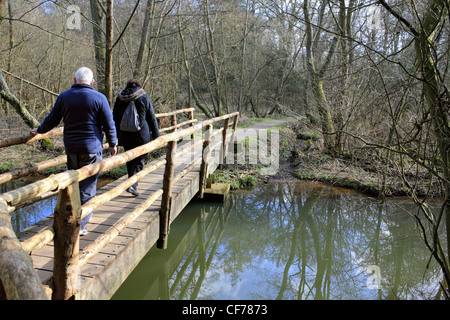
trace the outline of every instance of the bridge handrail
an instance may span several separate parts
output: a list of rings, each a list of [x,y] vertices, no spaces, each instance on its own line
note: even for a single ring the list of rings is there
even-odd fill
[[[139,156],[156,150],[166,146],[168,142],[178,140],[190,135],[203,128],[216,122],[237,116],[240,113],[236,112],[230,114],[202,121],[189,128],[184,129],[164,135],[146,144],[137,147],[126,152],[121,153],[109,158],[106,158],[96,163],[88,165],[76,170],[70,170],[52,175],[44,179],[19,188],[2,194],[0,194],[0,203],[5,202],[7,206],[14,206],[22,202],[41,195],[49,191],[61,190],[74,183],[82,180],[108,169],[116,168],[123,165]]]
[[[19,144],[25,144],[49,138],[58,136],[63,135],[63,127],[57,127],[43,134],[38,134],[34,135],[29,133],[18,135],[14,135],[4,138],[0,139],[0,148],[6,147]],[[173,117],[179,114],[183,113],[187,113],[189,117],[189,120],[179,123],[180,124],[174,123],[178,127],[196,122],[193,115],[195,108],[187,108],[183,109],[180,109],[165,113],[155,113],[156,118],[161,118],[171,116],[173,122]],[[162,132],[174,129],[172,126],[167,128],[160,128]],[[175,119],[176,122],[176,116]]]
[[[236,128],[239,112],[233,113],[196,123],[190,122],[191,127],[173,132],[162,136],[146,144],[133,149],[76,170],[70,170],[57,174],[36,182],[0,195],[0,228],[0,237],[2,242],[7,243],[9,247],[14,247],[15,259],[11,260],[8,256],[0,255],[0,262],[5,268],[1,267],[0,276],[8,298],[22,299],[31,295],[31,299],[43,299],[47,298],[41,282],[41,288],[36,288],[39,279],[30,262],[11,226],[9,213],[10,207],[39,196],[47,192],[56,190],[68,192],[67,188],[86,178],[106,170],[118,167],[139,156],[167,146],[168,150],[167,154],[166,173],[170,170],[170,160],[174,155],[176,141],[194,133],[206,127],[206,140],[211,139],[212,125],[217,122],[225,120],[224,127],[219,131],[223,133],[223,147],[225,146],[226,132],[230,119],[234,117],[233,132]],[[167,190],[166,181],[164,181],[164,188],[155,192],[146,202],[151,200],[150,205],[156,198],[155,193],[161,193],[165,199],[162,203],[169,201]],[[18,265],[25,266],[26,274],[18,278],[15,273]],[[48,239],[38,241],[47,241],[53,231],[48,231],[41,237]],[[84,264],[89,255],[88,251],[83,257]],[[206,159],[202,157],[202,169]],[[204,179],[201,170],[201,186]],[[203,148],[209,144],[204,142]],[[6,232],[7,238],[3,237]],[[173,179],[173,169],[171,180]],[[171,186],[169,189],[171,194]]]
[[[16,179],[23,176],[57,166],[66,163],[67,158],[65,155],[50,159],[19,168],[0,174],[0,184]],[[155,114],[157,118],[161,118],[171,116],[171,126],[169,127],[160,128],[160,133],[172,130],[176,130],[181,127],[188,125],[192,126],[198,120],[194,118],[193,112],[196,108],[187,108],[183,109],[179,109],[171,112]],[[58,127],[44,134],[36,134],[38,135],[27,134],[12,136],[2,139],[0,139],[0,148],[20,144],[25,144],[52,137],[58,136],[63,134],[63,127]],[[176,115],[181,114],[182,113],[187,113],[189,117],[189,120],[177,123]],[[103,148],[107,148],[107,144],[105,144]]]

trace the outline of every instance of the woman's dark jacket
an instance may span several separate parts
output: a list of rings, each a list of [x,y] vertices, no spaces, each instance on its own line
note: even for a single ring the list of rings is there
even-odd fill
[[[157,121],[153,107],[150,99],[143,89],[136,87],[131,88],[127,88],[121,91],[118,95],[115,102],[113,112],[113,116],[117,132],[118,141],[118,145],[124,146],[126,150],[139,146],[159,137],[159,130]],[[120,130],[120,125],[123,115],[131,100],[134,100],[135,105],[139,115],[139,122],[142,128],[137,132],[125,132]]]

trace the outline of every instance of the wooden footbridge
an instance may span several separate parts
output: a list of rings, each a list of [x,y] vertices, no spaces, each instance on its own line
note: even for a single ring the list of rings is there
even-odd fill
[[[238,112],[198,122],[193,118],[193,107],[169,113],[157,114],[158,118],[167,117],[171,118],[171,125],[160,132],[173,131],[163,135],[149,143],[76,170],[69,170],[5,193],[0,194],[0,297],[8,299],[109,299],[154,244],[164,250],[167,246],[170,224],[194,196],[202,198],[207,191],[206,179],[218,167],[226,153],[228,141],[233,141],[238,119]],[[162,148],[166,148],[165,155],[147,164],[143,171],[129,178],[125,176],[99,189],[96,197],[81,206],[79,195],[78,182],[90,176],[124,165],[127,161]],[[50,194],[59,194],[54,214],[16,234],[11,225],[10,213],[25,203],[48,196]],[[55,129],[48,133],[31,137],[27,135],[5,139],[0,147],[21,143],[26,143],[62,134],[62,129]],[[0,182],[48,167],[47,163],[35,165],[0,176]],[[80,219],[93,210],[94,214],[87,226],[89,234],[79,237]],[[139,196],[135,197],[124,191],[130,186],[139,180]],[[177,117],[187,112],[189,120],[177,124]],[[64,163],[64,156],[53,160],[53,165]]]

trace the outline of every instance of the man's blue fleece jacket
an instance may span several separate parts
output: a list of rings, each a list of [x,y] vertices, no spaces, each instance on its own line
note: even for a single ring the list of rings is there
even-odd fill
[[[110,147],[114,147],[117,143],[117,135],[112,113],[108,102],[105,96],[97,91],[90,85],[77,83],[73,85],[70,89],[61,93],[58,97],[50,113],[37,129],[37,133],[46,133],[58,125],[62,119],[64,123],[64,145],[67,153],[97,153],[102,151],[103,131],[104,131]]]

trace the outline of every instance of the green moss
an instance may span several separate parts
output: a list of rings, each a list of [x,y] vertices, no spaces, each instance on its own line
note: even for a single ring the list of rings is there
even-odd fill
[[[40,141],[40,147],[45,150],[50,149],[53,145],[52,141],[50,140],[52,139],[44,139]]]

